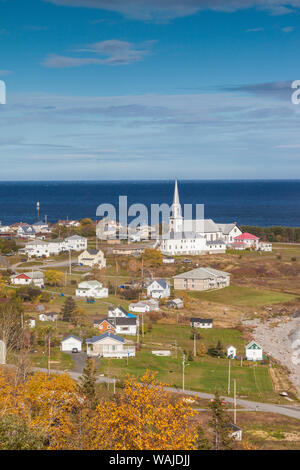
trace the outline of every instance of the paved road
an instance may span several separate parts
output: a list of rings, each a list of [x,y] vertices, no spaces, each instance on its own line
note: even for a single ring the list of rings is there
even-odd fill
[[[30,266],[26,267],[26,266],[19,267],[20,265],[25,263],[20,262],[10,266],[10,269],[15,270],[20,270],[24,269],[29,270],[33,268],[34,270],[47,268],[69,266],[69,259],[61,261],[46,262],[48,261],[45,261],[45,262],[38,265]],[[77,256],[75,259],[75,257],[71,259],[71,263],[77,263]]]
[[[268,403],[256,402],[240,399],[237,398],[236,402],[238,406],[242,407],[248,411],[257,411],[270,412],[279,414],[298,419],[300,419],[300,407],[292,406],[277,405]],[[214,398],[214,395],[206,393],[191,391],[186,391],[186,394],[193,396],[196,396],[201,398],[208,399]],[[182,393],[182,391],[171,387],[167,387],[166,390],[176,393]],[[232,403],[234,402],[233,398],[224,396],[223,399],[227,402]]]
[[[254,411],[269,412],[279,414],[290,417],[295,418],[300,420],[300,407],[292,406],[288,406],[278,405],[267,403],[256,402],[240,399],[236,400],[238,406],[244,407],[244,411]],[[214,398],[213,394],[206,393],[186,390],[185,393],[186,395],[195,396],[205,399],[209,399]],[[97,383],[113,383],[115,379],[102,376],[97,377]],[[76,372],[68,371],[67,372],[74,380],[78,380],[81,374]],[[170,387],[166,387],[166,390],[170,391],[170,392],[182,394],[182,390]],[[226,402],[233,403],[233,398],[224,396],[226,397],[222,397]],[[62,371],[52,370],[52,373],[62,374],[66,372]],[[47,369],[37,368],[33,368],[34,370],[38,370],[43,372],[47,372]]]

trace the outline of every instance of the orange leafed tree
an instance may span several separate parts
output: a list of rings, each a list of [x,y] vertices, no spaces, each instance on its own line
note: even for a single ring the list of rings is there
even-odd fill
[[[102,402],[97,406],[95,416],[89,420],[87,427],[87,448],[92,449],[129,450],[188,450],[196,448],[197,433],[196,428],[191,419],[195,413],[190,406],[186,404],[180,399],[173,401],[170,395],[164,388],[163,384],[157,382],[153,373],[147,372],[139,382],[135,379],[128,379],[125,384],[124,392],[116,400],[108,402]]]
[[[75,431],[75,425],[72,416],[72,412],[80,407],[81,400],[77,390],[76,383],[67,375],[49,375],[37,372],[25,383],[25,398],[26,404],[31,411],[31,424],[34,428],[43,430],[44,434],[48,436],[49,442],[49,449],[53,449],[57,450],[69,448],[72,441],[72,435]]]

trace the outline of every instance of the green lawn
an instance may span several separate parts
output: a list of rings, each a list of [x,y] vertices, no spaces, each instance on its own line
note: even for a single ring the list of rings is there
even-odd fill
[[[184,349],[187,353],[193,351],[193,341],[190,337],[192,328],[186,326],[155,324],[152,331],[145,334],[142,349],[137,354],[135,358],[129,358],[127,366],[127,359],[109,359],[101,360],[101,372],[111,376],[123,378],[128,374],[138,377],[142,376],[147,369],[157,372],[159,379],[166,384],[180,388],[182,384],[182,356]],[[214,393],[217,388],[223,394],[227,394],[228,372],[228,360],[215,358],[206,355],[202,357],[197,357],[186,366],[185,380],[186,388],[204,392]],[[250,364],[241,366],[240,361],[234,360],[231,364],[231,379],[237,379],[237,391],[240,396],[261,400],[274,398],[272,384],[267,366]],[[201,337],[196,344],[204,343],[208,347],[216,344],[220,339],[224,347],[229,344],[235,345],[239,353],[243,353],[245,344],[239,331],[232,329],[199,330]],[[170,357],[158,357],[152,354],[152,350],[169,349],[173,352]],[[175,347],[175,340],[177,344],[177,351]]]
[[[74,365],[73,361],[69,355],[65,353],[60,351],[59,347],[51,347],[51,361],[55,361],[51,364],[51,368],[55,369],[64,370],[72,370]],[[32,362],[35,367],[48,368],[48,363],[47,356],[45,353],[45,348],[39,347],[36,353],[31,354],[31,358]]]
[[[101,360],[100,372],[120,378],[125,378],[127,374],[138,377],[142,376],[147,369],[157,372],[157,377],[163,382],[171,386],[182,388],[182,357],[179,353],[177,359],[175,354],[170,357],[159,357],[152,355],[150,348],[143,348],[143,350],[137,353],[137,358],[129,358],[127,367],[127,359],[109,359]],[[204,392],[213,393],[218,390],[223,394],[227,394],[228,374],[228,359],[217,359],[206,356],[202,358],[197,358],[191,362],[188,362],[185,371],[185,388]],[[239,361],[232,361],[231,366],[231,379],[237,379],[237,392],[239,396],[260,400],[274,398],[272,385],[267,366],[256,366],[254,365],[241,367]]]
[[[188,292],[188,295],[201,301],[207,301],[236,306],[253,307],[259,307],[264,305],[288,302],[296,298],[294,295],[271,291],[237,286],[230,286],[223,289],[200,292]]]

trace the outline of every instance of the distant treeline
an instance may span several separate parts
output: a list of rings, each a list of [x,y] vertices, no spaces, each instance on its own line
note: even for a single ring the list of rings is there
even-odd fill
[[[241,225],[240,228],[243,232],[248,232],[253,234],[264,240],[272,242],[292,242],[290,243],[296,242],[300,243],[300,227],[287,227],[281,226],[261,227],[257,226]]]

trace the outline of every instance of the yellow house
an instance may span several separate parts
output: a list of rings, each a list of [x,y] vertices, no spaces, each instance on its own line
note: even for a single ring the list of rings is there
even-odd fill
[[[85,266],[93,267],[95,265],[99,267],[99,269],[106,267],[106,260],[104,256],[104,253],[100,250],[92,249],[88,250],[88,249],[84,251],[78,256],[78,264]]]

